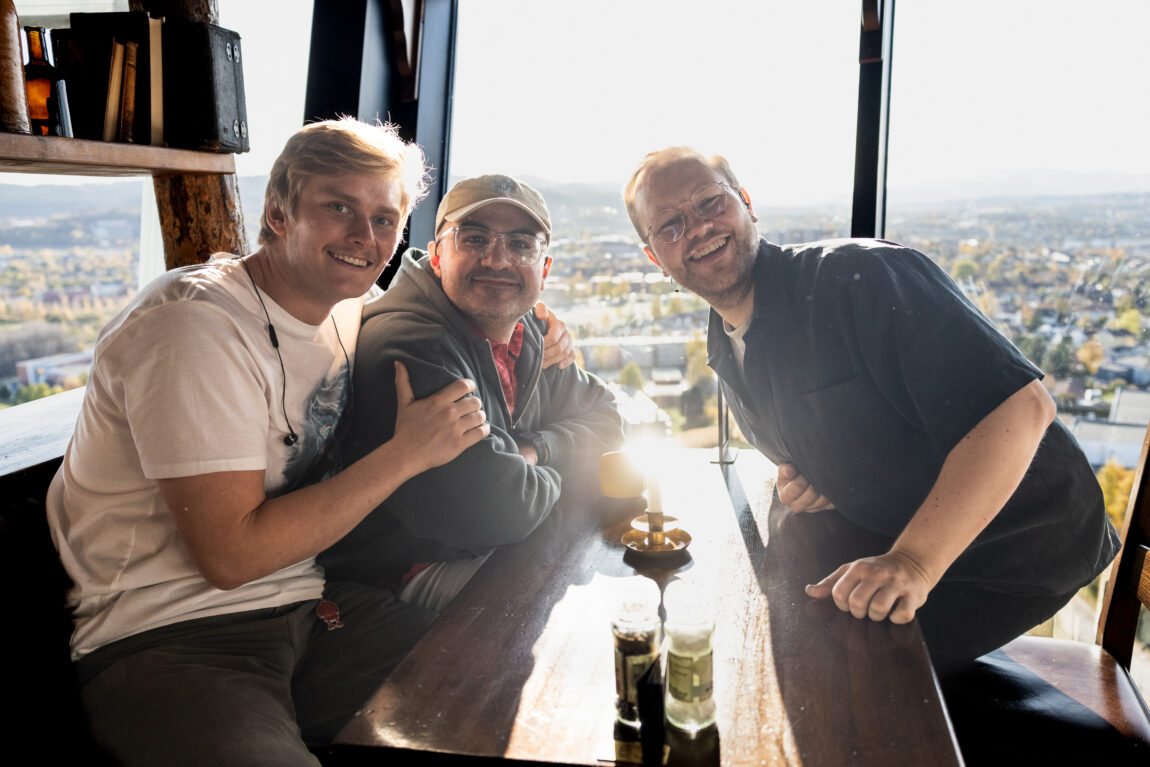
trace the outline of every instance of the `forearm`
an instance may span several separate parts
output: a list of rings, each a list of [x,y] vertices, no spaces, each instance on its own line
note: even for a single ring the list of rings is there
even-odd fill
[[[532,532],[548,515],[560,495],[562,484],[558,473],[553,467],[532,465],[514,450],[514,443],[497,440],[493,436],[466,452],[450,463],[423,473],[401,487],[384,506],[410,533],[420,538],[477,552],[520,541]]]
[[[546,406],[534,428],[548,445],[549,463],[562,473],[579,472],[597,467],[598,458],[605,452],[619,449],[624,441],[623,422],[612,394],[600,380],[576,367],[546,375],[545,382],[549,388]]]
[[[232,588],[318,554],[337,541],[407,480],[429,468],[446,463],[489,434],[479,399],[467,395],[475,390],[473,381],[457,380],[425,399],[414,400],[405,367],[396,364],[398,413],[394,436],[338,475],[326,481],[270,499],[265,496],[263,471],[227,472],[159,480],[159,487],[192,557],[207,580],[220,588]]]
[[[920,569],[932,588],[939,581],[948,568],[994,518],[1014,493],[1027,471],[1042,438],[1055,415],[1054,404],[1039,381],[1034,381],[1010,397],[984,418],[951,450],[931,491],[893,545],[890,553],[902,555]]]
[[[421,471],[417,456],[404,455],[390,440],[330,479],[274,498],[265,498],[262,491],[262,472],[239,472],[182,479],[178,502],[165,493],[170,503],[183,503],[183,514],[173,507],[178,524],[198,567],[210,583],[224,590],[236,587],[309,558],[335,543],[408,479]],[[232,516],[219,515],[210,526],[181,524],[196,509],[250,508],[249,513]],[[161,490],[172,480],[160,480]]]
[[[266,540],[281,540],[284,554],[281,558],[289,563],[313,556],[335,543],[389,497],[404,483],[429,467],[419,461],[419,456],[405,455],[394,440],[389,440],[335,476],[322,482],[267,501],[253,513],[253,526],[263,526],[260,531]]]
[[[605,452],[620,449],[624,441],[624,437],[621,418],[613,408],[603,412],[590,412],[586,417],[546,424],[537,429],[548,446],[549,463],[562,473],[583,471],[597,466],[598,458]]]

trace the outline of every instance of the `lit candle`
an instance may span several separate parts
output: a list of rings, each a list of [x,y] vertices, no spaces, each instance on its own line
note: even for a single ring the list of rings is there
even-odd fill
[[[651,473],[647,476],[648,494],[648,512],[662,513],[661,490],[657,474]]]
[[[647,477],[648,493],[648,539],[650,544],[654,546],[661,546],[665,543],[664,530],[664,517],[661,498],[661,491],[658,477],[655,472],[649,472]]]

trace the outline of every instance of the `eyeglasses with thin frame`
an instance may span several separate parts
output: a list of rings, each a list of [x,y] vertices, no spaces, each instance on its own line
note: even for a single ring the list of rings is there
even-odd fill
[[[676,242],[683,237],[687,228],[686,217],[682,211],[685,206],[690,205],[697,215],[704,219],[713,218],[724,213],[733,190],[730,185],[722,182],[711,182],[696,189],[689,200],[673,208],[668,208],[657,213],[654,219],[655,225],[648,227],[647,234],[653,240],[668,244]]]
[[[496,233],[479,226],[453,226],[441,232],[437,240],[441,239],[449,233],[453,233],[455,249],[463,255],[478,259],[486,255],[494,246],[496,240],[502,240],[507,258],[515,266],[530,266],[538,262],[545,252],[547,243],[545,239],[528,233],[513,232],[505,233]]]

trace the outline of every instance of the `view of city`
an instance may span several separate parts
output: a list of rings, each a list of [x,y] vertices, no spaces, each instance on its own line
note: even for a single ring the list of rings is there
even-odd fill
[[[889,221],[887,237],[930,254],[959,284],[967,295],[1026,355],[1048,373],[1047,383],[1065,414],[1108,422],[1115,391],[1131,393],[1150,384],[1147,272],[1150,268],[1150,242],[1139,235],[1150,226],[1150,208],[1143,194],[990,199],[909,209]],[[97,331],[136,291],[140,222],[138,182],[106,185],[58,187],[0,187],[6,217],[0,223],[0,401],[11,405],[81,384]],[[551,251],[555,259],[544,297],[566,320],[578,342],[585,367],[647,392],[681,429],[682,398],[694,388],[707,401],[715,392],[702,345],[706,314],[703,303],[665,280],[641,252],[613,185],[561,184],[533,178],[551,204],[555,235]],[[775,242],[795,242],[843,236],[849,226],[846,210],[782,208],[760,211],[762,233]],[[1134,460],[1120,443],[1092,458],[1099,466],[1114,457],[1129,467],[1136,460],[1139,435],[1130,435]],[[43,217],[37,196],[52,195],[56,214]],[[715,418],[694,413],[694,425],[712,425]],[[262,179],[248,179],[244,189],[258,190]],[[248,203],[251,220],[259,203]]]

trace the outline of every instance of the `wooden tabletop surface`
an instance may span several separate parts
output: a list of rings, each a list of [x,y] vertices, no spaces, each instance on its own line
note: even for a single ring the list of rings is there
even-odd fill
[[[918,626],[861,621],[806,596],[802,588],[854,557],[876,553],[877,544],[856,533],[846,535],[837,514],[794,514],[777,502],[773,492],[774,467],[756,452],[743,451],[732,465],[713,464],[714,451],[674,451],[663,475],[663,506],[693,537],[687,561],[634,560],[619,541],[635,511],[617,503],[563,503],[527,541],[499,549],[337,739],[336,751],[364,753],[364,747],[392,747],[437,755],[454,754],[593,766],[612,761],[615,690],[611,615],[622,579],[640,573],[663,586],[676,576],[708,584],[715,592],[714,689],[718,732],[692,742],[673,738],[670,763],[828,767],[852,765],[962,765]]]

